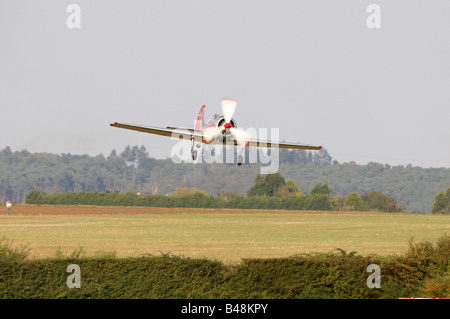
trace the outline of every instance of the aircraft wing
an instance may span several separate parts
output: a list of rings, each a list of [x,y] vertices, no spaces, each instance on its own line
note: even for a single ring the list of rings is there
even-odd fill
[[[269,147],[288,149],[296,149],[315,150],[319,150],[323,147],[321,146],[316,146],[301,144],[296,143],[274,142],[270,141],[254,140],[250,140],[248,144],[249,147]]]
[[[157,127],[144,126],[120,123],[115,122],[109,125],[115,127],[147,133],[170,137],[189,140],[193,137],[195,142],[203,142],[202,135],[202,131],[193,129],[172,127],[163,128]],[[250,140],[246,146],[247,147],[266,147],[268,148],[273,147],[278,148],[297,149],[314,150],[318,150],[322,148],[321,146],[315,146],[293,143],[278,142],[259,140]],[[211,144],[228,144],[222,141],[217,140],[210,143]],[[234,145],[237,146],[238,144],[236,140],[234,140]]]
[[[165,128],[155,127],[127,124],[115,122],[110,124],[110,126],[125,129],[164,136],[176,138],[190,140],[193,136],[195,141],[202,142],[202,135],[201,131],[192,129],[169,127]]]
[[[315,150],[319,150],[323,147],[321,146],[315,146],[295,143],[275,142],[271,141],[259,140],[250,140],[246,145],[246,147],[260,147],[271,148],[296,149]],[[221,141],[214,141],[209,144],[227,144]],[[239,146],[236,140],[233,140],[235,146]]]

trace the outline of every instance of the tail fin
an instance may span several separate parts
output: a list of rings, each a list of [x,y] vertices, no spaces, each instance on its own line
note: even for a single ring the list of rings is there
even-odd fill
[[[198,115],[195,127],[196,130],[200,130],[202,129],[204,125],[203,116],[203,110],[205,107],[205,105],[203,105],[200,110]]]

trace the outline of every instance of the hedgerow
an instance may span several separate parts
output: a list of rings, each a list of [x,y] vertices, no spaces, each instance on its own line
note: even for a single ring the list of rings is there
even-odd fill
[[[158,256],[145,256],[136,258],[96,257],[82,257],[78,254],[71,254],[68,258],[59,253],[59,258],[30,259],[27,254],[4,253],[13,248],[4,239],[2,247],[3,255],[14,256],[14,258],[0,258],[0,298],[68,298],[72,299],[87,298],[148,298],[155,299],[188,298],[255,298],[298,299],[315,298],[368,299],[410,297],[444,297],[450,294],[449,258],[450,236],[444,235],[435,244],[427,242],[415,243],[411,241],[407,252],[399,256],[379,257],[375,255],[361,256],[353,252],[348,254],[342,250],[333,253],[300,255],[285,258],[263,259],[244,259],[239,265],[226,265],[219,261],[204,259],[196,259],[165,254]],[[367,284],[368,273],[366,268],[372,264],[379,265],[381,274],[381,288],[369,288]],[[67,284],[68,275],[67,267],[72,264],[80,266],[81,288],[69,288]]]
[[[183,196],[149,195],[143,196],[133,193],[116,193],[86,192],[84,191],[46,194],[35,189],[26,196],[26,204],[65,205],[84,205],[107,206],[129,206],[160,207],[211,208],[228,208],[251,209],[272,209],[295,210],[315,210],[319,208],[322,210],[331,210],[331,206],[321,207],[318,206],[316,202],[320,202],[320,195],[314,196],[307,195],[303,196],[271,197],[264,196],[242,197],[233,198],[228,200],[200,192]]]

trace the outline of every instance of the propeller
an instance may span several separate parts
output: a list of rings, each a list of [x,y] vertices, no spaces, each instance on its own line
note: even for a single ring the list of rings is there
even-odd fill
[[[221,134],[221,129],[215,126],[211,126],[213,127],[208,127],[204,130],[203,131],[203,139],[208,143],[209,143],[216,139],[219,134]]]
[[[234,137],[237,142],[238,146],[245,147],[248,142],[251,138],[251,135],[241,128],[230,128],[230,131],[231,133]]]
[[[237,103],[237,101],[233,99],[222,99],[222,110],[223,114],[226,124],[230,124],[230,122],[233,116],[236,109]],[[226,127],[224,128],[228,128],[230,127]]]
[[[249,134],[240,128],[231,127],[231,121],[236,109],[237,105],[237,101],[233,99],[227,99],[222,99],[222,110],[225,122],[222,127],[214,127],[216,126],[206,128],[203,132],[203,139],[209,143],[219,136],[224,129],[229,131],[233,136],[237,142],[238,146],[244,147],[251,138]]]

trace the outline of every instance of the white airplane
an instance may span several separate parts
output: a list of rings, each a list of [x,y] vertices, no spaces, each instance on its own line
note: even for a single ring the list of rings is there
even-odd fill
[[[222,109],[223,115],[214,114],[206,125],[203,125],[203,114],[204,104],[200,109],[194,129],[173,127],[169,126],[165,128],[135,125],[121,123],[115,122],[110,124],[110,126],[164,136],[177,138],[191,140],[191,156],[194,161],[197,157],[197,150],[194,149],[195,142],[209,144],[235,145],[239,147],[241,154],[246,147],[262,147],[269,148],[271,147],[293,149],[320,150],[323,146],[315,146],[293,143],[277,142],[254,139],[244,130],[238,127],[233,117],[237,105],[237,101],[233,99],[222,99]],[[244,158],[239,154],[237,164],[240,166]],[[200,148],[200,143],[196,145]]]

